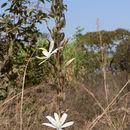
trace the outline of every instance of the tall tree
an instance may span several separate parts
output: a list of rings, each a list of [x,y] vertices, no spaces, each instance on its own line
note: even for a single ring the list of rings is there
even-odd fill
[[[43,12],[43,10],[34,6],[31,7],[31,1],[29,0],[8,0],[7,3],[3,3],[1,6],[1,8],[5,8],[4,12],[1,17],[2,21],[5,21],[1,23],[0,24],[1,38],[3,41],[8,39],[9,40],[10,38],[13,39],[20,41],[29,42],[30,40],[32,41],[36,39],[36,35],[38,35],[39,31],[36,26],[37,23],[42,23],[42,20],[45,20],[48,16],[47,17],[47,12]],[[43,3],[44,5],[44,1],[43,0],[39,0]]]

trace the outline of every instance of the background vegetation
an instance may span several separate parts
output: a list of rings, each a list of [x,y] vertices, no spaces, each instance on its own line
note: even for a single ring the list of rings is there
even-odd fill
[[[0,7],[4,9],[4,13],[0,17],[0,130],[6,130],[19,129],[19,120],[20,98],[24,71],[28,61],[30,59],[27,69],[25,84],[24,103],[23,107],[24,111],[23,118],[24,116],[24,129],[36,130],[45,129],[41,124],[44,122],[45,116],[49,113],[53,113],[55,109],[53,98],[56,93],[54,81],[54,73],[50,64],[49,61],[42,65],[38,65],[40,61],[35,56],[42,54],[37,48],[42,47],[48,48],[48,44],[45,39],[50,35],[44,32],[40,32],[37,28],[38,23],[46,22],[51,16],[46,10],[42,9],[39,5],[49,4],[49,0],[44,1],[44,0],[37,1],[37,5],[33,5],[30,0],[8,0],[7,3],[3,3]],[[78,27],[75,34],[72,39],[65,48],[63,55],[65,62],[74,57],[75,60],[66,71],[65,76],[65,83],[66,101],[63,106],[63,110],[69,113],[69,118],[75,121],[75,125],[70,130],[77,130],[86,129],[96,117],[101,114],[107,106],[130,78],[130,33],[128,30],[119,28],[118,30],[108,31],[103,30],[95,32],[89,32],[85,34],[82,33],[83,29]],[[110,122],[105,114],[93,129],[96,130],[130,130],[130,100],[129,102],[130,94],[130,85],[128,84],[127,86],[115,101],[107,113],[111,121]],[[107,86],[108,102],[106,99],[104,84]],[[104,80],[104,71],[107,77]],[[105,68],[103,67],[105,62]]]

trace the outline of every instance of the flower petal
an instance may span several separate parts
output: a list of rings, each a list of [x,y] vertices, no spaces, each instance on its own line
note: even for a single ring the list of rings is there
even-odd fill
[[[46,50],[41,52],[44,54],[42,55],[45,55],[47,57],[51,54]]]
[[[39,65],[40,65],[45,62],[48,58],[46,58],[46,59],[39,63]]]
[[[75,58],[72,58],[72,59],[68,61],[65,65],[65,67],[69,66],[73,61]]]
[[[57,113],[54,113],[54,116],[57,123],[59,122],[59,117]]]
[[[74,122],[72,121],[70,122],[68,122],[61,126],[61,128],[69,127],[70,126],[74,124]]]
[[[60,121],[61,121],[61,125],[63,125],[67,117],[67,115],[68,114],[64,113],[61,118]]]
[[[55,53],[58,53],[56,52],[64,47],[59,47],[55,49],[51,54],[51,55]]]
[[[43,56],[43,57],[36,56],[36,58],[40,59],[41,60],[45,59],[47,58]]]
[[[54,42],[51,38],[50,42],[49,53],[51,53],[54,47]]]
[[[56,128],[56,127],[49,123],[42,123],[42,125],[48,126],[52,128]]]
[[[60,128],[59,128],[56,130],[64,130]]]
[[[38,48],[43,51],[48,51],[44,48]]]
[[[56,123],[57,124],[55,120],[55,119],[50,116],[45,117],[56,127]]]

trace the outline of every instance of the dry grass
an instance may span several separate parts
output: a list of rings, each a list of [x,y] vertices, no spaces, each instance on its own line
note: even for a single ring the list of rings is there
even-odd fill
[[[103,113],[93,120],[93,122],[89,125],[87,129],[90,130],[92,130],[94,127],[98,122],[110,108],[111,106],[112,108],[112,106],[116,100],[123,91],[127,86],[130,82],[130,80],[128,80],[128,81],[117,94],[115,97],[109,104],[106,108]]]
[[[95,90],[95,91],[90,87],[80,83],[74,84],[69,84],[67,85],[65,90],[66,94],[66,100],[62,106],[62,110],[67,112],[69,115],[68,119],[70,120],[74,120],[75,121],[75,125],[68,129],[75,130],[84,130],[88,129],[88,130],[92,129],[97,130],[114,130],[112,123],[116,128],[117,129],[121,128],[121,124],[122,124],[122,128],[130,128],[125,126],[128,124],[128,117],[130,113],[129,104],[129,100],[127,104],[126,100],[126,96],[129,99],[130,93],[127,93],[121,94],[127,86],[130,81],[128,81],[125,85],[116,95],[106,108],[105,107],[104,103],[99,99],[102,94],[98,93],[103,91],[99,90]],[[42,130],[46,129],[50,130],[48,128],[41,125],[43,122],[47,122],[47,120],[45,120],[45,116],[49,114],[49,115],[53,115],[54,110],[55,112],[56,106],[55,102],[56,100],[56,91],[52,90],[48,84],[43,84],[45,85],[34,86],[30,88],[24,90],[23,114],[23,129],[28,130],[36,130],[34,129]],[[3,121],[4,119],[4,122],[1,121],[1,124],[0,129],[5,130],[19,129],[20,127],[20,112],[19,114],[20,106],[20,102],[21,92],[14,96],[9,98],[5,100],[5,102],[1,105],[0,110],[0,116]],[[116,116],[120,122],[119,122],[115,120]],[[103,85],[102,87],[99,89],[103,89]],[[118,98],[118,103],[117,101]],[[110,120],[111,117],[111,122]]]

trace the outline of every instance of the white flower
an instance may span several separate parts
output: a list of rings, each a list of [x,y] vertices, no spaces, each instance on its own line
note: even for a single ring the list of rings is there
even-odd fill
[[[73,125],[74,122],[73,121],[65,123],[64,125],[64,123],[67,117],[67,115],[68,114],[64,113],[61,118],[59,117],[57,113],[54,113],[54,118],[50,116],[45,117],[51,122],[49,123],[43,123],[43,125],[48,126],[55,129],[60,130],[64,130],[62,129],[70,126]]]
[[[54,55],[52,54],[57,53],[58,50],[62,48],[63,47],[59,47],[54,50],[53,51],[54,46],[54,42],[51,38],[50,42],[49,51],[48,51],[44,48],[40,48],[38,49],[42,50],[42,54],[45,56],[42,57],[36,56],[37,58],[43,60],[39,65],[43,63],[48,59],[52,56],[50,55]]]
[[[76,58],[73,58],[69,60],[65,65],[65,67],[69,66],[75,59]]]

